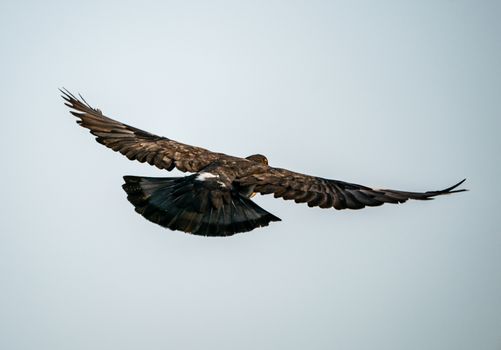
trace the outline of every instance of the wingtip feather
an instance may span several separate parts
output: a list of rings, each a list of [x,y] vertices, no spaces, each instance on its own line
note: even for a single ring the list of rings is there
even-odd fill
[[[466,178],[464,178],[464,179],[460,181],[454,185],[447,188],[441,191],[441,192],[446,193],[456,193],[461,192],[468,191],[467,189],[463,189],[453,190],[458,187],[466,181]]]

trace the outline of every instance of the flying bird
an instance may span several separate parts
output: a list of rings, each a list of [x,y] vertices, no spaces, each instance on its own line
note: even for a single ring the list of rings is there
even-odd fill
[[[254,194],[273,194],[275,198],[280,198],[306,204],[310,207],[345,209],[359,209],[369,206],[379,206],[385,203],[403,203],[409,199],[426,200],[442,195],[465,191],[465,189],[456,189],[465,179],[452,186],[442,190],[423,192],[411,192],[387,189],[375,189],[357,184],[307,175],[269,166],[267,158],[263,155],[256,154],[243,158],[232,156],[185,144],[138,129],[105,116],[100,110],[90,106],[81,95],[77,98],[66,89],[60,90],[65,103],[82,127],[89,129],[99,143],[124,155],[129,159],[147,163],[168,171],[176,168],[182,172],[194,173],[184,177],[156,177],[124,176],[123,188],[136,211],[148,220],[169,229],[205,236],[227,236],[265,226],[281,219],[260,207],[251,200]]]

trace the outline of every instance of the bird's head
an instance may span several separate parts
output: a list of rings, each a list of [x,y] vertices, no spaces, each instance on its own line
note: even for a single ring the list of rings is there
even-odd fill
[[[247,159],[251,161],[252,161],[266,165],[268,165],[268,159],[263,155],[259,154],[255,154],[247,157],[245,158]]]

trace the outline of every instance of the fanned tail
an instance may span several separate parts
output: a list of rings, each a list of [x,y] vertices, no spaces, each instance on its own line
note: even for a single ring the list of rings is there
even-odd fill
[[[280,221],[280,219],[257,205],[252,201],[235,191],[219,188],[215,188],[204,182],[196,180],[196,174],[184,177],[162,178],[124,176],[125,183],[122,187],[128,194],[127,198],[134,205],[137,212],[150,221],[172,230],[178,230],[197,235],[210,236],[229,236],[236,233],[249,231],[259,227],[266,226],[273,221]]]

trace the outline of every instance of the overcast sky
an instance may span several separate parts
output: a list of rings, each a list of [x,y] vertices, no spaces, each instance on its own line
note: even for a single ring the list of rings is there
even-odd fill
[[[0,6],[0,88],[2,132],[2,196],[0,228],[0,349],[282,349],[497,350],[501,348],[501,227],[499,207],[501,105],[501,4],[497,1],[142,1],[1,1]],[[254,201],[284,221],[228,238],[202,238],[164,229],[136,215],[121,187],[123,175],[180,176],[129,160],[96,143],[87,131],[77,126],[59,96],[58,87],[67,87],[112,117],[154,133],[232,155],[266,154],[272,166],[372,186],[418,191],[442,189],[466,177],[470,191],[425,202],[412,202],[354,211],[321,210],[258,195]]]

